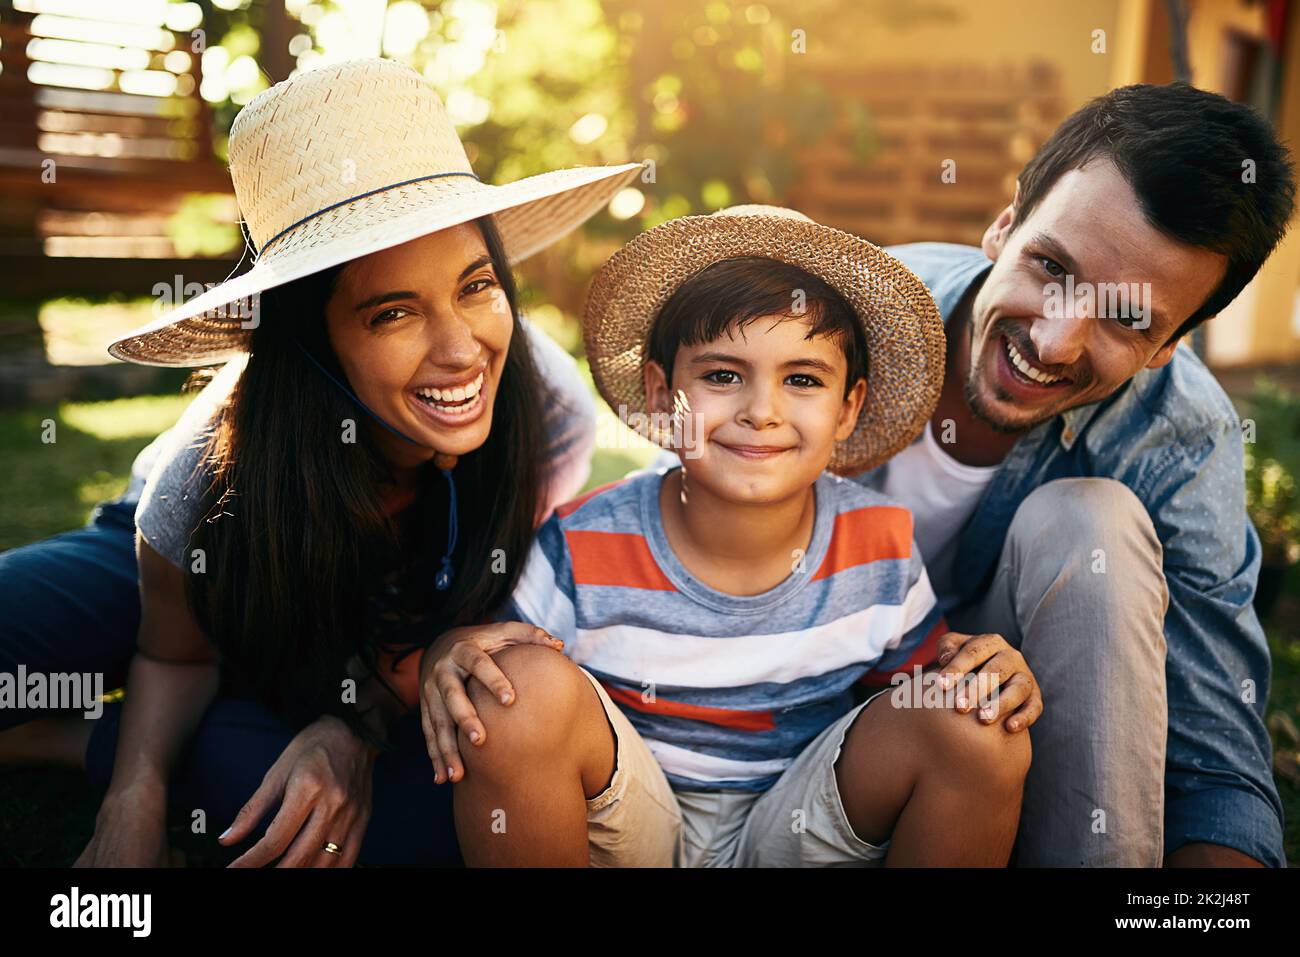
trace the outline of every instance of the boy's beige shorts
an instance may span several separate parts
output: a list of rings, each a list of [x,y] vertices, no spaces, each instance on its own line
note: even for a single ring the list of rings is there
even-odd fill
[[[773,867],[880,866],[890,844],[872,845],[855,835],[844,813],[833,768],[851,723],[872,698],[839,719],[812,741],[768,791],[761,794],[725,792],[674,792],[648,746],[593,675],[582,669],[597,690],[616,738],[616,768],[608,789],[587,802],[590,864],[602,867]]]

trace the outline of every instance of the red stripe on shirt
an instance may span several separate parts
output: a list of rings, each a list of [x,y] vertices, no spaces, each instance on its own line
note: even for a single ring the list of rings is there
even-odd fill
[[[593,586],[602,585],[654,590],[675,591],[675,587],[666,577],[655,560],[644,537],[638,534],[580,530],[566,530],[564,534],[569,548],[573,571],[573,583],[578,586]]]
[[[913,525],[911,514],[907,509],[894,506],[873,506],[842,513],[836,516],[830,544],[826,556],[812,580],[819,580],[855,566],[886,559],[907,559],[911,557]]]
[[[639,711],[661,715],[686,718],[736,730],[749,731],[764,731],[773,730],[775,726],[773,713],[769,711],[747,711],[709,707],[656,698],[648,703],[638,693],[601,682],[611,699],[616,702]]]

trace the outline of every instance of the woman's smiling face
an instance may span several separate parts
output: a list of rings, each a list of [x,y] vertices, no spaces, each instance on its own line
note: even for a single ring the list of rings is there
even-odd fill
[[[462,456],[482,446],[490,431],[494,403],[513,332],[513,314],[478,226],[468,223],[445,229],[353,261],[341,273],[326,310],[328,338],[356,396],[386,422],[420,444],[411,445],[371,421],[372,431],[391,463],[399,467],[417,466],[439,452]]]

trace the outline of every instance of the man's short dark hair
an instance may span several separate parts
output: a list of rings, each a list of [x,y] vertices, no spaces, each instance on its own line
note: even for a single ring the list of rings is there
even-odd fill
[[[1292,214],[1296,188],[1289,152],[1278,140],[1269,122],[1253,108],[1180,82],[1163,85],[1139,84],[1118,88],[1096,98],[1066,119],[1024,168],[1020,176],[1021,199],[1011,230],[1023,222],[1063,174],[1081,167],[1094,158],[1109,157],[1132,187],[1151,226],[1172,238],[1227,256],[1226,274],[1199,309],[1185,321],[1172,338],[1180,337],[1228,305],[1254,276],[1284,235]],[[1253,182],[1244,176],[1249,166],[1253,163]]]
[[[715,341],[731,330],[738,330],[762,316],[789,316],[808,320],[810,327],[805,338],[828,336],[842,348],[848,362],[845,395],[867,372],[867,350],[861,326],[852,308],[832,286],[795,265],[764,257],[743,257],[719,261],[692,275],[670,296],[654,321],[648,337],[646,358],[661,364],[670,387],[674,360],[679,347]],[[805,310],[801,315],[793,312],[800,304]]]

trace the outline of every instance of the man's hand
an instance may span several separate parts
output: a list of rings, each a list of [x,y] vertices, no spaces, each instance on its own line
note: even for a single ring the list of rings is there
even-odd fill
[[[264,777],[260,786],[236,816],[234,823],[218,840],[227,847],[244,839],[277,801],[281,806],[262,839],[232,863],[230,867],[262,867],[279,858],[278,867],[350,867],[356,862],[371,814],[372,773],[376,752],[339,718],[327,715],[312,723],[295,737]],[[323,850],[328,841],[340,847],[337,855]]]
[[[979,719],[990,725],[1000,717],[1005,717],[1004,726],[1008,732],[1019,732],[1033,724],[1043,713],[1043,700],[1036,680],[1020,652],[1008,644],[1002,636],[995,634],[967,635],[950,631],[938,641],[939,682],[945,690],[956,687],[960,690],[955,709],[966,714],[977,705],[975,694],[995,698],[980,709]],[[961,681],[967,675],[974,676],[974,680]]]

